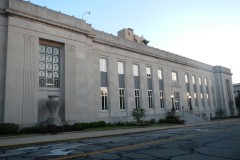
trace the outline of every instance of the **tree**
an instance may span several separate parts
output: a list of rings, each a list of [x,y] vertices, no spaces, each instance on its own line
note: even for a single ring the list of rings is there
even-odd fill
[[[134,120],[136,120],[136,123],[140,124],[143,118],[146,116],[145,111],[146,113],[145,109],[141,108],[134,108],[132,111],[131,115],[132,115]]]
[[[235,102],[237,110],[238,110],[238,114],[240,114],[240,92],[238,92],[238,94],[235,98]]]

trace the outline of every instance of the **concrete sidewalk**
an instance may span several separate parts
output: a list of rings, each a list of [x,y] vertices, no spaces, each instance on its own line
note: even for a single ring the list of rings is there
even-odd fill
[[[180,125],[168,126],[150,127],[136,128],[124,129],[108,130],[100,131],[91,131],[71,132],[67,132],[54,135],[50,134],[44,135],[40,135],[24,137],[16,137],[10,138],[12,137],[7,137],[4,139],[0,139],[0,147],[8,147],[12,146],[23,145],[39,143],[43,143],[61,141],[71,140],[78,139],[94,138],[101,137],[119,135],[137,133],[158,130],[162,130],[178,128],[179,128],[202,125],[213,124],[220,123],[216,121],[212,122],[210,122],[197,124],[187,125]],[[236,119],[232,120],[223,120],[219,122],[222,123],[233,121],[239,121],[239,119]]]

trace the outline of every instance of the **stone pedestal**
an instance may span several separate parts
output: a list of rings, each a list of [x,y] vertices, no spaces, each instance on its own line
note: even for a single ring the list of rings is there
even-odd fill
[[[47,105],[49,112],[50,115],[47,120],[47,123],[50,124],[60,125],[61,123],[61,121],[57,114],[58,114],[59,109],[61,105],[61,102],[59,96],[51,95],[48,96],[49,100],[47,101]]]

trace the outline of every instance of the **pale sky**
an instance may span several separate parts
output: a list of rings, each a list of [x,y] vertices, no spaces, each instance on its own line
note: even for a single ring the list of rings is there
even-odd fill
[[[80,19],[84,19],[88,23],[95,29],[116,35],[118,31],[124,28],[130,28],[134,29],[134,33],[145,38],[151,42],[147,45],[157,48],[211,65],[220,65],[231,69],[233,74],[233,83],[240,83],[240,74],[239,59],[238,61],[240,50],[240,0],[29,0],[30,2],[41,6],[45,6],[50,9],[64,13],[68,15],[72,15]],[[83,14],[87,11],[91,11],[91,14]]]

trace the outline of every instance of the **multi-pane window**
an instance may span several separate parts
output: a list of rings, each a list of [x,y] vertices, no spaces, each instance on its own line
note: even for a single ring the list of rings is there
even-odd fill
[[[162,108],[163,110],[164,106],[164,100],[163,91],[160,91],[160,108]]]
[[[118,74],[124,74],[124,62],[120,62],[119,60],[118,65]]]
[[[39,47],[39,87],[47,87],[56,88],[60,88],[60,48],[41,44]]]
[[[151,68],[150,67],[146,67],[147,78],[151,78]]]
[[[152,99],[152,90],[148,90],[148,96],[149,108],[153,108]]]
[[[172,72],[172,81],[177,81],[177,73],[176,72]]]
[[[123,88],[119,88],[119,95],[120,105],[120,109],[123,110],[125,109],[125,89]]]
[[[101,87],[101,92],[102,106],[102,110],[108,110],[107,108],[108,104],[107,106],[108,102],[108,98],[107,100],[108,95],[108,91],[107,87]]]
[[[103,58],[101,58],[100,61],[100,71],[103,72],[107,72],[107,60]]]
[[[162,70],[160,69],[158,69],[158,79],[162,79]]]
[[[174,92],[174,97],[175,101],[174,99],[175,107],[176,111],[179,111],[180,107],[180,99],[179,92]]]
[[[136,108],[140,108],[140,100],[139,89],[135,89],[134,92],[135,90],[135,106]]]

